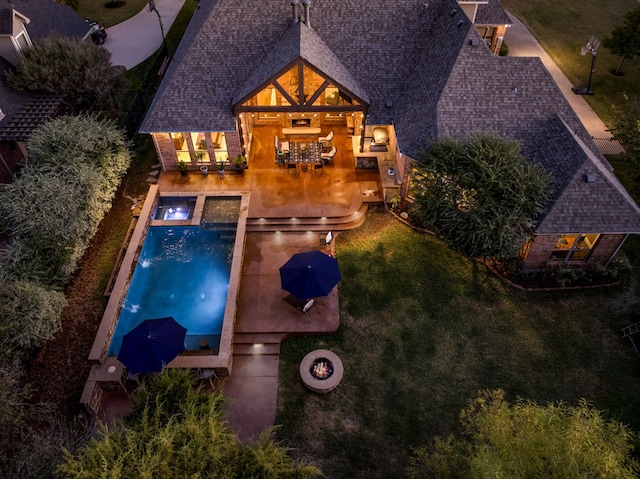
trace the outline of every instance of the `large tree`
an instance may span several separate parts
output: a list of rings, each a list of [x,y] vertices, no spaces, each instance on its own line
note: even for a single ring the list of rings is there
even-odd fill
[[[624,102],[621,107],[614,107],[614,118],[612,126],[609,130],[612,134],[614,139],[617,140],[624,146],[625,150],[623,157],[631,161],[636,161],[640,160],[640,100],[636,99],[631,99],[627,94],[623,93]]]
[[[516,257],[531,233],[535,218],[544,211],[550,196],[550,177],[541,166],[528,162],[523,156],[518,142],[506,140],[495,134],[475,134],[464,142],[448,138],[434,142],[426,153],[419,157],[412,179],[412,189],[415,199],[414,214],[422,220],[427,226],[445,237],[445,241],[453,248],[471,257],[510,259]]]
[[[65,37],[51,36],[41,40],[31,48],[22,50],[19,54],[16,69],[5,74],[9,85],[16,89],[65,95],[78,110],[94,110],[113,109],[118,107],[125,83],[122,68],[112,67],[110,59],[111,53],[103,48],[92,43]]]
[[[613,420],[605,420],[599,411],[590,407],[583,401],[576,408],[559,402],[541,406],[528,400],[518,399],[514,405],[505,401],[503,390],[482,392],[461,415],[463,438],[437,438],[431,446],[416,449],[409,475],[414,478],[436,477],[440,479],[459,478],[495,479],[530,478],[568,479],[573,478],[635,478],[640,470],[638,462],[633,458],[633,443],[635,436],[627,427]]]
[[[602,44],[614,54],[621,57],[621,61],[615,70],[615,74],[620,74],[623,65],[626,60],[640,55],[640,4],[625,15],[623,24],[615,27],[609,36],[605,37]]]
[[[286,449],[278,445],[267,435],[250,445],[242,445],[226,424],[222,407],[223,400],[222,395],[205,393],[195,387],[188,371],[171,370],[154,379],[137,393],[133,415],[127,422],[108,429],[102,429],[99,435],[75,455],[67,454],[66,460],[58,469],[62,477],[84,479],[120,477],[168,479],[185,478],[244,478],[303,479],[319,472],[315,467],[296,462],[289,458]]]

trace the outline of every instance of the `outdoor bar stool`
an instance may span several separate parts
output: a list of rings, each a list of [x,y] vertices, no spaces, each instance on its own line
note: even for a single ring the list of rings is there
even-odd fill
[[[287,168],[288,174],[292,169],[294,173],[295,174],[297,175],[297,164],[294,162],[290,162],[288,163],[287,164]]]
[[[313,166],[313,171],[314,175],[316,175],[316,171],[319,170],[322,172],[322,176],[324,174],[323,165],[323,163],[321,162],[315,162]]]

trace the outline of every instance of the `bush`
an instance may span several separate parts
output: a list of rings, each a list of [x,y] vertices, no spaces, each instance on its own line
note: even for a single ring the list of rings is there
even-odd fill
[[[65,116],[47,123],[36,130],[30,140],[30,155],[21,176],[0,191],[0,220],[9,231],[13,241],[6,259],[5,277],[34,280],[55,288],[62,288],[68,280],[102,219],[111,207],[111,201],[130,162],[130,156],[124,134],[111,123],[91,116]]]
[[[62,293],[48,290],[31,282],[0,280],[0,343],[2,347],[0,354],[7,356],[17,348],[33,348],[38,347],[45,341],[52,338],[60,324],[62,311],[66,304],[66,299]]]

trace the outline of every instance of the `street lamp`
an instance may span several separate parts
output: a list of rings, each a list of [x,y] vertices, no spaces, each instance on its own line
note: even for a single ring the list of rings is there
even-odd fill
[[[592,35],[586,45],[581,48],[581,53],[584,57],[588,51],[592,54],[592,57],[590,73],[588,83],[586,86],[582,85],[572,88],[572,90],[575,94],[588,95],[592,95],[595,93],[591,89],[592,76],[595,71],[596,55],[601,43],[599,39],[594,35]]]

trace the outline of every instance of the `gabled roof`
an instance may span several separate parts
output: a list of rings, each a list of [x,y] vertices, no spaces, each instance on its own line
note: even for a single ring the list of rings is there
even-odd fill
[[[352,94],[360,100],[368,103],[368,95],[350,72],[312,28],[300,21],[291,26],[280,40],[258,65],[246,83],[236,92],[232,101],[234,105],[244,100],[249,96],[265,86],[269,81],[291,67],[299,58],[332,80],[338,86]]]
[[[249,82],[258,67],[282,39],[292,25],[292,12],[289,0],[218,0],[214,3],[204,1],[194,17],[141,127],[141,132],[176,131],[235,131],[235,119],[231,108],[237,91]],[[312,0],[310,7],[310,24],[313,31],[369,97],[369,124],[389,123],[394,116],[394,111],[403,100],[407,84],[416,80],[416,69],[420,59],[431,54],[448,56],[447,52],[437,51],[432,42],[431,31],[448,11],[453,9],[464,15],[454,0],[422,2],[414,0],[370,0],[366,2],[354,2],[342,0]],[[453,39],[451,56],[455,59],[455,45]],[[327,75],[335,67],[325,65]],[[320,55],[313,54],[317,62]]]
[[[547,169],[554,172],[555,196],[549,210],[540,220],[536,228],[537,234],[590,233],[640,233],[640,208],[616,178],[609,165],[591,151],[580,137],[574,133],[560,117],[556,116],[549,121],[535,144],[530,146],[530,154]],[[552,160],[557,164],[551,165]]]
[[[63,97],[56,95],[37,95],[21,106],[20,110],[13,114],[9,120],[2,123],[0,130],[0,141],[26,141],[34,130],[57,115],[65,108],[63,104]]]
[[[499,0],[489,0],[488,3],[479,5],[476,13],[475,24],[478,25],[511,25],[512,23],[508,15],[502,6]]]
[[[27,26],[27,30],[31,39],[35,42],[44,37],[54,34],[70,37],[77,37],[82,38],[89,30],[89,25],[69,6],[60,4],[54,0],[0,0],[0,8],[5,9],[12,9],[31,20]]]

